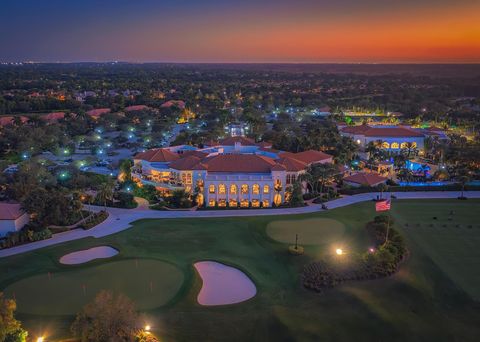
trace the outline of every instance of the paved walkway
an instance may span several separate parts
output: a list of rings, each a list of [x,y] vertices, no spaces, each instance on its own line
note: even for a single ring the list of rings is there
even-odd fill
[[[107,208],[109,216],[106,220],[97,226],[89,230],[78,229],[71,231],[55,234],[52,238],[7,249],[0,250],[0,258],[32,251],[37,249],[87,237],[91,237],[98,238],[110,235],[127,229],[131,227],[131,223],[140,219],[185,218],[239,217],[254,216],[272,216],[289,215],[309,213],[323,211],[320,204],[313,204],[309,206],[298,208],[262,209],[214,210],[184,211],[159,211],[139,208],[133,209]],[[428,192],[401,192],[391,193],[398,199],[453,199],[460,196],[460,191],[430,191]],[[367,193],[350,196],[346,196],[326,203],[328,208],[332,209],[370,200],[375,199],[379,193]],[[469,198],[480,198],[480,191],[466,191],[465,196]],[[97,211],[104,209],[103,207],[88,206],[90,210]]]

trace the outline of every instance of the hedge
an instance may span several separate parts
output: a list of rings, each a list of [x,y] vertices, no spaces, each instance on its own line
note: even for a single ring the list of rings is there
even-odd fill
[[[374,249],[361,254],[356,254],[348,255],[348,263],[338,259],[344,256],[331,257],[305,265],[302,276],[303,284],[306,288],[319,292],[323,292],[326,288],[331,288],[346,281],[372,279],[388,276],[396,272],[401,261],[405,258],[407,251],[403,237],[394,229],[391,226],[393,222],[387,223],[387,218],[384,216],[378,216],[371,222],[367,223],[366,228],[367,233],[372,241]],[[388,241],[386,241],[387,228],[388,230]]]

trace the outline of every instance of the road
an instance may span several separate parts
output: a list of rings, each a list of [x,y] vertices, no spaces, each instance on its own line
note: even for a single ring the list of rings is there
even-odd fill
[[[324,211],[319,204],[313,204],[309,206],[297,208],[263,209],[213,210],[187,211],[159,211],[146,209],[144,205],[134,209],[106,208],[110,215],[106,220],[97,226],[89,230],[78,229],[66,232],[55,234],[52,238],[2,250],[0,250],[0,258],[15,255],[66,242],[88,237],[99,238],[120,232],[131,227],[132,222],[142,219],[196,218],[233,217],[262,216],[272,216],[291,215],[318,212]],[[398,199],[454,199],[460,197],[460,192],[456,191],[433,191],[429,192],[405,192],[391,193]],[[366,201],[370,201],[377,197],[378,193],[367,193],[350,196],[346,196],[327,203],[328,208],[332,209]],[[480,198],[480,191],[466,191],[465,196],[469,198]],[[88,206],[89,210],[98,211],[103,209],[103,207]]]

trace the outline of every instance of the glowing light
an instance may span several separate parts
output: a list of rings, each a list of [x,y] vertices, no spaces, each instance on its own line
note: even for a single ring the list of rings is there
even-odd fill
[[[151,330],[151,326],[150,325],[146,325],[144,329],[144,330],[148,332],[149,331]]]
[[[375,249],[373,248],[369,248],[369,252],[372,253],[376,252],[375,251]]]
[[[335,251],[337,255],[342,255],[343,254],[343,250],[341,248],[337,248],[336,251]]]
[[[44,340],[44,337],[38,337],[36,341],[37,342],[44,342],[45,338]]]

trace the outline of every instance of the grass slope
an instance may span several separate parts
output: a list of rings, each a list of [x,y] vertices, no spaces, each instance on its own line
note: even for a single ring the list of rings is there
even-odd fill
[[[0,260],[0,289],[28,276],[49,272],[61,272],[70,268],[58,263],[58,257],[72,251],[106,244],[119,249],[121,253],[115,260],[134,258],[147,258],[167,261],[179,267],[185,278],[184,284],[174,298],[166,305],[147,312],[149,321],[163,340],[188,341],[198,340],[219,341],[315,341],[324,340],[347,341],[355,340],[396,341],[476,341],[480,335],[480,306],[461,289],[460,284],[442,263],[433,262],[424,246],[428,244],[428,238],[422,243],[404,223],[435,215],[440,216],[447,207],[464,213],[464,222],[475,222],[480,201],[475,200],[461,201],[423,201],[394,201],[392,214],[398,221],[397,227],[405,233],[412,256],[402,265],[400,272],[390,278],[346,284],[321,295],[302,289],[299,277],[304,264],[332,251],[329,244],[305,246],[305,256],[292,257],[287,253],[287,244],[274,241],[266,234],[266,226],[279,217],[147,220],[137,221],[133,228],[101,239],[86,239],[43,249],[31,253]],[[191,266],[196,261],[209,259],[221,262],[240,268],[254,281],[258,291],[253,299],[238,305],[215,307],[202,307],[195,302],[202,282]],[[289,216],[287,220],[294,219],[331,218],[345,224],[345,231],[339,243],[353,251],[364,251],[370,246],[364,231],[364,224],[375,215],[373,202],[307,215]],[[68,328],[73,316],[42,317],[24,314],[19,317],[32,332],[55,331],[57,337],[68,336]],[[74,268],[80,270],[104,264],[104,259]],[[430,247],[441,255],[446,247]],[[476,277],[468,277],[469,283]],[[470,272],[478,272],[478,267]]]

